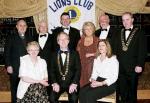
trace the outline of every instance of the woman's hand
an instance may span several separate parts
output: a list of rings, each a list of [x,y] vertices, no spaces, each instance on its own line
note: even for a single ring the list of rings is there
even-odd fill
[[[94,88],[101,86],[105,85],[104,84],[103,82],[93,81],[91,83],[91,87]]]
[[[95,56],[95,53],[86,53],[86,58],[90,57]]]
[[[49,86],[48,81],[46,80],[41,80],[38,82],[44,86]]]

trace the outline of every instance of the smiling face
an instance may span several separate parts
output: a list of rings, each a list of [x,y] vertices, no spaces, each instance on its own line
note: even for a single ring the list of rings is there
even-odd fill
[[[93,35],[95,31],[95,25],[91,22],[85,22],[83,25],[82,30],[83,28],[83,34],[86,36],[93,36]]]
[[[69,26],[71,21],[70,22],[70,18],[69,15],[62,15],[61,17],[61,21],[60,21],[63,26],[68,27]]]
[[[25,33],[27,29],[27,25],[25,21],[23,20],[19,20],[17,23],[16,27],[19,33],[21,34],[25,34]]]
[[[60,49],[68,49],[69,39],[69,37],[66,33],[62,32],[58,35],[57,40],[57,41],[60,47]]]
[[[47,33],[48,30],[47,23],[43,21],[39,23],[39,32],[45,34],[43,33]]]
[[[107,47],[105,43],[106,42],[101,41],[100,43],[99,41],[99,46],[98,47],[100,54],[105,54],[106,56],[107,51]]]
[[[37,56],[39,52],[39,44],[36,42],[30,42],[29,44],[28,42],[27,50],[28,54],[32,57],[37,57]]]
[[[102,29],[106,29],[109,24],[109,20],[110,22],[108,15],[104,15],[100,16],[99,20],[99,24]]]
[[[132,25],[133,27],[133,22],[134,20],[132,16],[130,14],[126,13],[127,14],[123,14],[122,19],[123,27],[124,25],[125,29],[127,29],[131,28]]]

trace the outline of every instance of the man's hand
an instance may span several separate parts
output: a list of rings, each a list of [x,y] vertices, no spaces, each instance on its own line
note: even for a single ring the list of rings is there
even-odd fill
[[[55,83],[52,84],[53,91],[58,92],[60,91],[60,87],[59,84]]]
[[[135,69],[136,74],[137,73],[141,73],[142,71],[142,67],[136,66]]]
[[[77,84],[71,84],[69,88],[69,92],[70,94],[74,92],[77,92]]]
[[[8,66],[7,68],[7,72],[10,74],[14,73],[13,72],[13,70],[12,66]]]

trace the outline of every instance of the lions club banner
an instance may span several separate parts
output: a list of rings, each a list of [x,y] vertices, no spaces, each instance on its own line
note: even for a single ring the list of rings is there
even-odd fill
[[[47,7],[48,21],[49,31],[50,31],[56,27],[61,26],[60,21],[60,17],[63,12],[68,12],[70,16],[71,20],[71,26],[72,26],[81,30],[82,28],[83,23],[86,21],[90,21],[94,23],[95,23],[95,0],[47,0]]]

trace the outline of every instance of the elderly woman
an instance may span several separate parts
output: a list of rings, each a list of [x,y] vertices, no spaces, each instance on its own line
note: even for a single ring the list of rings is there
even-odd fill
[[[47,94],[46,87],[47,86],[49,85],[47,81],[48,79],[47,69],[47,65],[44,59],[42,59],[38,56],[37,56],[39,52],[39,44],[37,42],[33,41],[33,42],[28,43],[27,48],[28,55],[26,55],[20,58],[20,63],[19,74],[20,80],[17,91],[17,103],[49,103]]]
[[[100,40],[99,44],[98,45],[98,51],[97,56],[94,60],[93,70],[90,79],[90,83],[81,89],[80,93],[79,98],[80,103],[96,103],[96,100],[106,96],[114,92],[115,90],[115,83],[118,77],[119,66],[118,59],[117,61],[116,56],[113,56],[111,52],[111,48],[109,42],[106,40]]]
[[[95,36],[95,25],[91,22],[85,22],[83,25],[82,30],[83,28],[83,34],[81,38],[78,43],[77,47],[77,51],[79,52],[81,63],[81,72],[80,87],[82,87],[90,82],[89,81],[89,80],[92,70],[93,61],[95,57],[95,54],[96,52],[99,39],[96,37]]]

